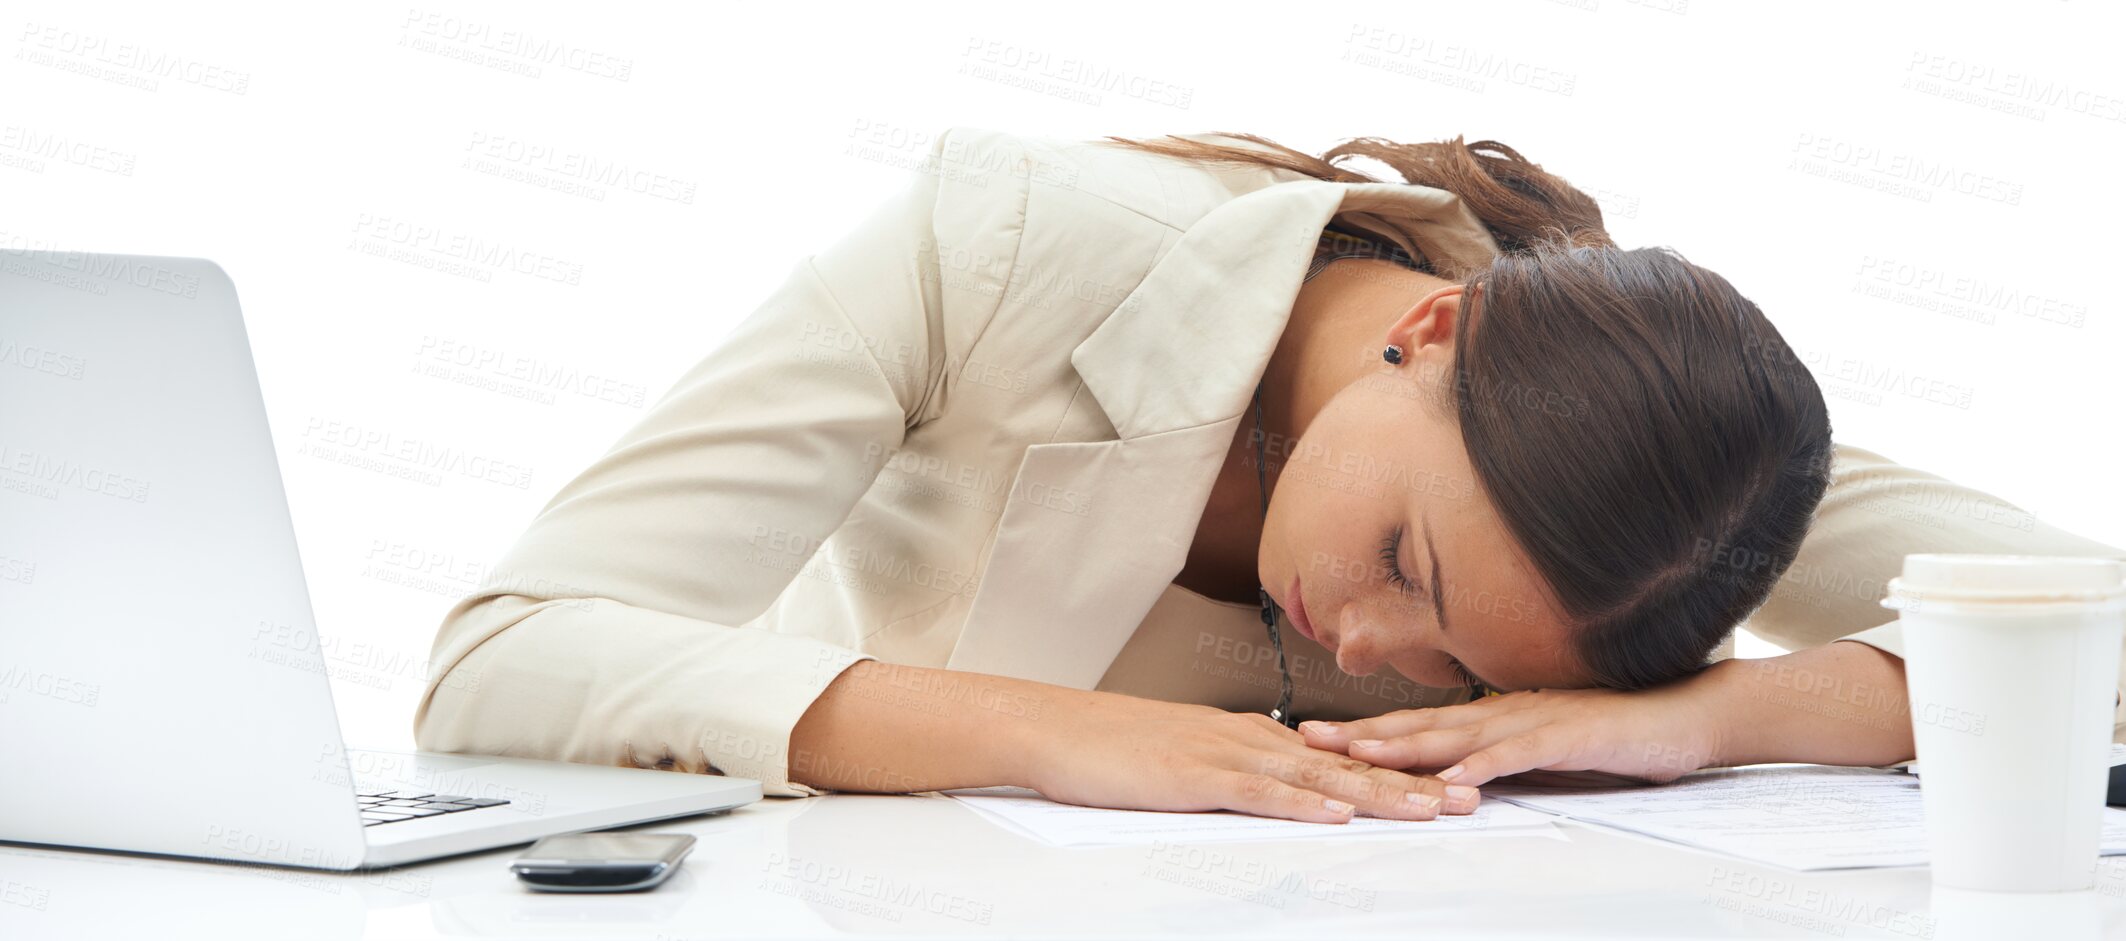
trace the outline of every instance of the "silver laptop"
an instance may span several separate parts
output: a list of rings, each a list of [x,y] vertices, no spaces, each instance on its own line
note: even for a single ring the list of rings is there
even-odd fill
[[[260,388],[232,282],[216,264],[202,259],[0,250],[0,769],[0,840],[337,870],[367,869],[528,842],[540,837],[727,810],[761,798],[758,781],[712,775],[482,756],[347,749],[343,745]]]

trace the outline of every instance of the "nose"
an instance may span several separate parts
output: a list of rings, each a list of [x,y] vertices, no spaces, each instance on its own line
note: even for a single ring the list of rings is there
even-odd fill
[[[1368,676],[1377,670],[1383,659],[1382,637],[1375,627],[1366,622],[1353,605],[1344,609],[1340,618],[1334,653],[1338,667],[1342,672],[1354,676]]]
[[[1332,650],[1339,670],[1351,676],[1371,676],[1387,662],[1401,656],[1413,656],[1435,649],[1409,619],[1409,601],[1397,596],[1383,604],[1374,604],[1370,599],[1359,599],[1346,602],[1337,609],[1335,644]]]

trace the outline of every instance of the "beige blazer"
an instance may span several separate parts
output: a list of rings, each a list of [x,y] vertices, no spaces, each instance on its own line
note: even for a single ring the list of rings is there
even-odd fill
[[[557,492],[477,590],[446,612],[432,650],[436,670],[414,717],[418,747],[736,775],[760,780],[770,796],[822,793],[789,780],[788,733],[825,686],[855,659],[874,659],[1219,704],[1239,687],[1267,706],[1275,686],[1205,662],[1262,631],[1250,608],[1213,602],[1174,586],[1213,482],[1291,309],[1320,232],[1333,218],[1374,233],[1456,279],[1498,249],[1457,196],[1421,185],[1328,183],[1285,171],[1197,164],[1110,145],[955,126],[940,134],[908,187],[811,257],[594,462]],[[1906,552],[1925,550],[2126,554],[2045,525],[2007,503],[1850,446],[1839,446],[1832,487],[1798,560],[1749,627],[1790,650],[1848,637],[1902,655],[1893,615],[1875,603]],[[1337,709],[1400,708],[1458,699],[1370,679],[1372,692],[1344,683]],[[1290,631],[1308,681],[1322,680],[1327,655]]]

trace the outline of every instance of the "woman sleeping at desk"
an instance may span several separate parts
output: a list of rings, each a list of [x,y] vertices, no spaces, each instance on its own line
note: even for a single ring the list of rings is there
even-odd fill
[[[910,186],[812,257],[543,509],[484,583],[444,616],[415,730],[419,747],[743,776],[781,797],[1018,784],[1068,803],[1127,809],[1228,810],[1312,821],[1470,813],[1485,783],[1513,773],[1583,771],[1661,782],[1704,767],[1771,761],[1887,766],[1913,757],[1897,624],[1877,602],[1908,551],[2123,554],[2052,527],[1999,500],[1833,439],[1824,397],[1802,358],[1734,284],[1669,249],[1616,247],[1594,200],[1499,142],[1352,140],[1317,157],[1236,133],[1077,141],[957,127],[938,135]],[[1738,625],[1791,651],[1763,661],[1729,659]],[[1345,155],[1378,159],[1405,177],[1387,183],[1334,164]]]

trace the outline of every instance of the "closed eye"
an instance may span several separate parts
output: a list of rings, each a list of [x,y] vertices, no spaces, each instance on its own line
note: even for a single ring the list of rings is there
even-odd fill
[[[1384,540],[1380,552],[1388,580],[1399,588],[1407,598],[1416,588],[1414,581],[1403,574],[1400,567],[1399,548],[1404,529],[1400,523]],[[1477,697],[1483,695],[1490,689],[1458,660],[1450,655],[1446,660],[1458,683],[1472,689]]]
[[[1405,596],[1410,595],[1414,587],[1412,581],[1401,572],[1399,560],[1399,546],[1405,529],[1400,524],[1384,539],[1380,553],[1389,581],[1398,586]]]
[[[1447,660],[1449,665],[1462,685],[1473,688],[1476,696],[1481,697],[1488,689],[1487,685],[1477,678],[1456,658],[1449,656]]]

